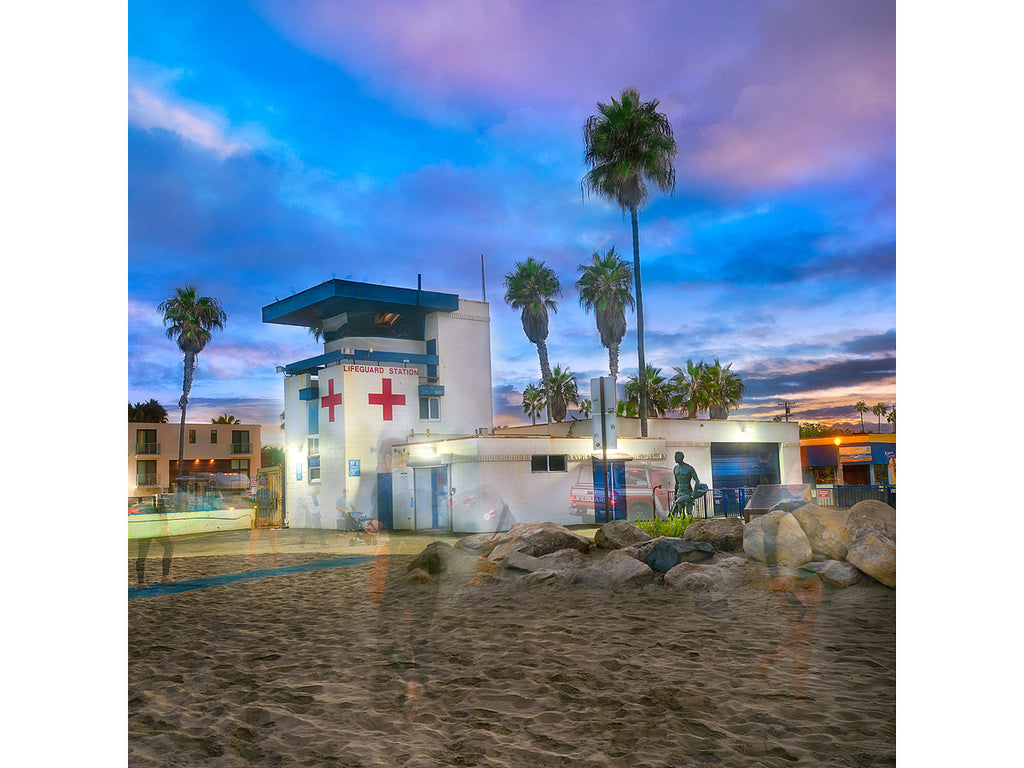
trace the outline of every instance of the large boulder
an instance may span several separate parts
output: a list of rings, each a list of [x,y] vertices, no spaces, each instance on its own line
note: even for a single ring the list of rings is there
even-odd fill
[[[849,544],[861,536],[864,530],[870,527],[892,541],[896,542],[896,514],[894,508],[878,500],[864,500],[851,507],[845,522],[843,534]]]
[[[511,529],[503,535],[488,557],[492,561],[502,563],[512,552],[520,552],[534,557],[538,557],[565,549],[574,549],[582,553],[587,553],[592,545],[591,540],[574,532],[563,526],[552,522],[533,522],[513,525]]]
[[[812,503],[808,503],[792,508],[791,513],[800,525],[809,542],[814,557],[823,560],[844,560],[850,540],[846,538],[845,525],[849,514],[849,510],[834,510],[824,508]]]
[[[408,564],[407,571],[418,569],[430,575],[435,576],[448,570],[449,565],[456,553],[452,546],[444,542],[437,541],[430,544]]]
[[[695,519],[686,529],[682,537],[683,541],[703,541],[711,544],[716,551],[743,551],[743,540],[744,524],[742,517],[723,517],[719,518]]]
[[[663,537],[656,541],[646,553],[646,565],[656,572],[666,573],[680,563],[685,562],[700,562],[711,558],[714,554],[714,547],[706,542],[689,542],[675,537]]]
[[[840,588],[845,588],[857,583],[862,579],[863,573],[856,567],[849,562],[830,559],[828,560],[811,562],[803,565],[802,569],[818,575],[825,584]]]
[[[624,550],[614,550],[585,568],[572,573],[572,581],[590,586],[601,587],[611,587],[642,584],[649,582],[653,576],[653,572],[650,567],[633,557]]]
[[[868,575],[887,586],[895,588],[896,584],[896,563],[895,542],[869,525],[862,530],[861,535],[850,544],[846,560]]]
[[[595,532],[594,543],[599,547],[610,549],[621,549],[639,543],[652,540],[651,536],[641,529],[625,520],[615,520],[605,524]]]
[[[811,544],[794,515],[784,509],[775,509],[766,514],[755,518],[745,525],[743,541],[744,553],[748,559],[763,563],[799,566],[813,560]]]
[[[677,589],[693,591],[708,591],[722,583],[724,579],[721,570],[715,566],[688,562],[682,562],[671,569],[663,576],[666,584]]]
[[[583,555],[577,549],[564,549],[556,552],[536,557],[520,551],[511,552],[503,561],[504,567],[531,572],[542,570],[548,570],[561,571],[582,565]]]

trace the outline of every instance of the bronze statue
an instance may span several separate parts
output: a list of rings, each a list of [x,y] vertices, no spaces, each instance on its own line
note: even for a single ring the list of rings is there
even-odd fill
[[[674,456],[676,464],[673,470],[675,482],[675,498],[669,515],[677,514],[683,507],[687,516],[692,515],[694,500],[705,494],[697,492],[701,490],[699,479],[695,470],[692,466],[684,462],[684,453],[678,450]]]

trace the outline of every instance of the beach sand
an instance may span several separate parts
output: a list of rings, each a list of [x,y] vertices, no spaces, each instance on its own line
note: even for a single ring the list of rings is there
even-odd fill
[[[462,569],[420,585],[408,581],[407,554],[370,562],[129,600],[128,754],[130,766],[504,766],[511,767],[820,766],[887,766],[895,764],[895,591],[871,581],[841,590],[825,589],[805,643],[758,674],[759,666],[791,632],[784,598],[773,594],[752,566],[715,593],[687,593],[659,584],[612,590],[573,585],[524,584],[520,578],[463,586],[474,571]],[[176,556],[172,573],[175,580],[245,571],[244,554],[194,556]],[[339,556],[335,553],[295,553],[282,550],[281,565]],[[147,572],[159,580],[159,546],[152,547]],[[269,555],[261,554],[256,568],[270,567]],[[801,690],[799,665],[808,665]]]

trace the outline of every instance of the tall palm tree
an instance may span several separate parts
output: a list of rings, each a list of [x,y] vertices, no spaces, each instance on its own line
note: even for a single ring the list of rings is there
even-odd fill
[[[886,415],[888,411],[888,406],[884,403],[878,403],[871,408],[872,413],[878,416],[878,428],[879,434],[881,431],[881,418]]]
[[[525,414],[531,417],[534,425],[536,424],[536,418],[544,413],[546,406],[546,399],[544,390],[531,384],[524,389],[523,396],[523,409]]]
[[[896,426],[896,407],[894,402],[889,408],[889,412],[886,418],[888,422],[893,423],[893,431],[895,434]]]
[[[675,190],[675,172],[672,162],[677,150],[671,124],[666,116],[658,112],[659,100],[643,102],[637,89],[628,88],[622,91],[619,99],[597,104],[598,114],[589,117],[584,125],[585,159],[590,168],[580,184],[587,193],[595,193],[619,205],[624,212],[630,212],[632,228],[638,347],[638,370],[643,372],[646,368],[644,352],[644,325],[639,248],[638,211],[648,199],[646,179],[663,191]],[[647,436],[647,398],[645,377],[640,377],[639,406],[642,438]]]
[[[670,380],[674,393],[671,406],[680,410],[680,418],[696,418],[699,411],[708,407],[709,394],[707,383],[706,364],[702,362],[695,363],[691,360],[687,360],[685,369],[673,366],[676,373]]]
[[[632,308],[635,304],[631,291],[633,272],[628,262],[621,258],[612,245],[602,256],[595,250],[590,263],[579,267],[581,275],[576,284],[581,305],[585,311],[594,311],[597,327],[602,343],[609,351],[609,368],[612,379],[617,378],[618,370],[619,346],[626,331],[625,307]]]
[[[181,419],[178,464],[178,475],[182,472],[187,404],[195,372],[197,356],[205,347],[215,329],[222,329],[227,318],[219,300],[215,298],[197,296],[197,287],[188,285],[183,288],[177,288],[173,295],[158,305],[158,310],[163,313],[163,322],[170,325],[166,330],[167,337],[175,342],[184,355],[183,392],[178,404],[181,409]]]
[[[656,417],[661,417],[672,408],[673,385],[661,375],[661,369],[648,365],[645,378],[648,412]],[[628,404],[625,409],[625,415],[634,415],[640,413],[641,396],[639,376],[629,376],[624,390],[625,400]]]
[[[856,403],[854,407],[856,411],[860,414],[862,428],[860,432],[864,433],[865,429],[864,427],[863,414],[869,410],[868,406],[866,405],[865,401],[861,400]]]
[[[513,271],[505,277],[505,300],[512,308],[522,310],[521,318],[524,331],[529,341],[537,346],[543,386],[545,390],[549,419],[551,398],[548,386],[551,374],[546,341],[548,334],[548,311],[557,312],[557,303],[554,299],[562,293],[556,273],[542,262],[529,257],[523,262],[515,262]]]
[[[553,419],[558,422],[564,421],[567,415],[567,405],[579,403],[579,396],[578,387],[573,374],[569,368],[562,369],[560,365],[556,365],[551,374],[548,387],[549,397],[549,411]]]
[[[745,386],[739,376],[731,370],[731,363],[723,367],[717,357],[713,364],[705,366],[706,379],[709,396],[708,400],[709,418],[714,419],[727,419],[729,411],[739,405],[745,390]]]

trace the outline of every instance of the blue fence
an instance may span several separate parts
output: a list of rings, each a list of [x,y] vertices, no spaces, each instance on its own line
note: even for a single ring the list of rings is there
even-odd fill
[[[864,500],[873,499],[886,503],[896,509],[896,494],[894,485],[870,485],[860,486],[846,485],[827,489],[811,489],[811,501],[821,507],[831,509],[847,509]],[[718,517],[743,516],[746,505],[754,493],[755,487],[712,489],[703,497],[694,503],[693,514],[697,517]],[[668,491],[670,505],[674,495],[673,491]]]

